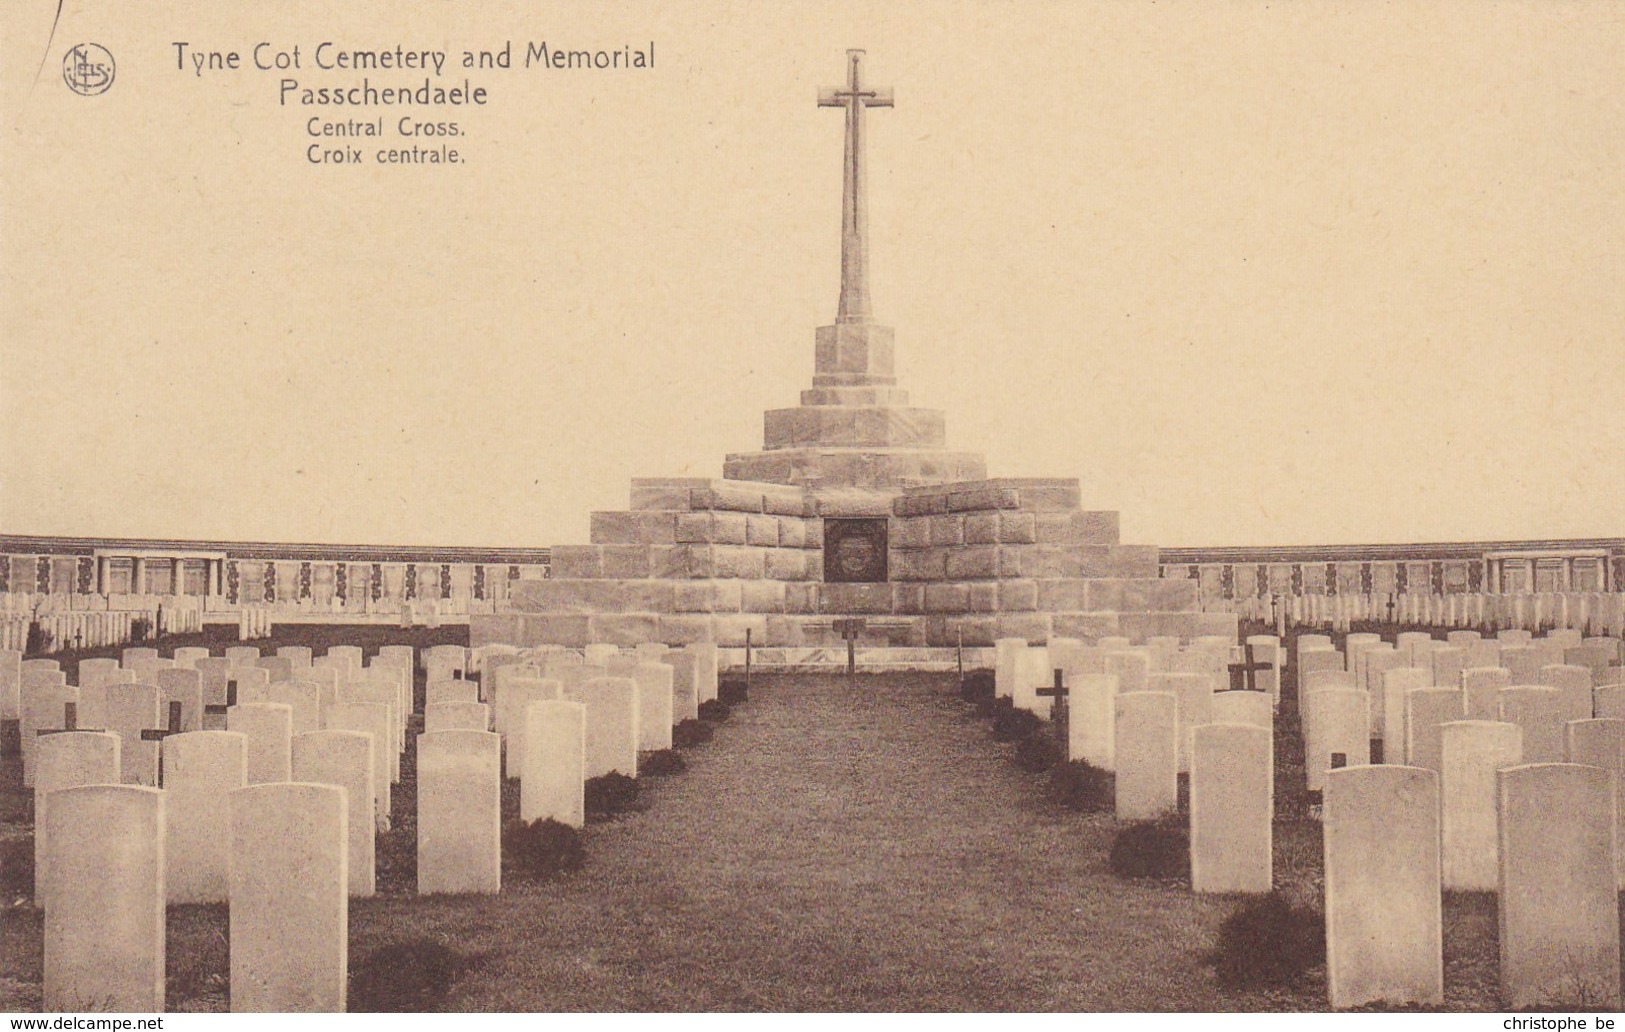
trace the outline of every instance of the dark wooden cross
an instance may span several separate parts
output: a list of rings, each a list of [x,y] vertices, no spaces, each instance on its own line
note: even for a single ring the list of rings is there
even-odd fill
[[[77,703],[69,701],[63,704],[64,710],[63,727],[52,729],[36,729],[36,735],[41,736],[82,731],[101,731],[105,729],[87,728],[78,727],[77,714]]]
[[[230,708],[237,706],[237,686],[235,678],[228,678],[226,686],[227,700],[224,705],[216,704],[207,704],[204,708],[205,714],[218,715],[226,715]]]
[[[1239,690],[1258,691],[1256,671],[1273,669],[1273,664],[1256,661],[1254,657],[1254,644],[1244,644],[1244,661],[1226,666],[1230,676],[1230,690]]]
[[[1054,668],[1053,673],[1053,686],[1048,688],[1038,688],[1035,693],[1040,698],[1050,698],[1054,700],[1051,711],[1051,719],[1059,722],[1064,714],[1067,706],[1068,696],[1068,689],[1064,683],[1063,672],[1062,668]]]
[[[855,679],[855,643],[866,627],[866,621],[861,618],[843,618],[832,621],[834,631],[840,635],[847,645],[847,672],[850,679]]]
[[[163,729],[144,729],[140,731],[140,740],[145,741],[151,741],[160,742],[169,735],[181,733],[182,705],[181,701],[171,701],[168,705],[168,726]]]
[[[1395,612],[1397,605],[1396,596],[1391,592],[1386,606],[1389,623],[1393,623]]]
[[[178,701],[171,701],[168,705],[168,727],[163,729],[144,729],[140,731],[140,740],[160,743],[159,748],[159,784],[163,784],[162,742],[168,736],[181,733],[182,709],[182,703]]]

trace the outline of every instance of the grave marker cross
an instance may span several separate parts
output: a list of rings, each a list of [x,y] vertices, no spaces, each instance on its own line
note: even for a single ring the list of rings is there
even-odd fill
[[[171,701],[168,705],[168,718],[167,727],[163,729],[143,729],[140,733],[140,740],[161,742],[167,736],[181,733],[182,729],[181,725],[182,703],[178,701]]]
[[[160,743],[159,752],[159,784],[163,783],[162,741],[168,736],[182,733],[182,703],[178,701],[170,701],[168,705],[168,715],[167,728],[161,729],[143,729],[140,733],[140,740]]]
[[[82,728],[78,726],[77,715],[77,702],[64,702],[64,712],[63,727],[51,729],[42,728],[36,730],[36,735],[41,736],[84,731],[100,731],[104,729],[88,728]]]
[[[1065,686],[1063,678],[1063,670],[1056,667],[1053,671],[1053,686],[1048,688],[1038,688],[1035,693],[1037,697],[1054,699],[1051,711],[1051,718],[1057,722],[1061,720],[1066,710],[1069,689]]]
[[[1256,661],[1254,657],[1254,644],[1244,644],[1244,661],[1240,663],[1232,663],[1227,666],[1231,681],[1229,689],[1255,691],[1260,690],[1257,685],[1256,671],[1273,669],[1273,664]]]
[[[216,704],[205,705],[204,710],[205,714],[216,715],[224,715],[228,713],[229,709],[237,705],[237,686],[235,678],[230,678],[226,684],[227,700],[224,705]]]
[[[847,671],[849,679],[855,679],[855,642],[864,631],[866,626],[866,621],[861,618],[841,618],[833,621],[833,628],[847,644]]]

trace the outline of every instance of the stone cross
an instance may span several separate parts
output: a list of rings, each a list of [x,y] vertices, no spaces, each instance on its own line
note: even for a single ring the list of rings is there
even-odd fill
[[[84,728],[79,727],[77,723],[77,702],[64,702],[64,710],[63,727],[54,729],[36,729],[36,735],[41,736],[82,731],[100,731],[104,729]]]
[[[1064,685],[1062,668],[1055,668],[1053,672],[1053,686],[1048,688],[1039,688],[1035,691],[1035,695],[1040,698],[1052,698],[1051,719],[1058,723],[1062,720],[1065,714],[1068,696],[1068,688]]]
[[[1243,645],[1245,658],[1243,663],[1229,664],[1227,668],[1231,679],[1231,690],[1240,690],[1257,691],[1256,671],[1272,669],[1272,664],[1255,661],[1254,646],[1250,644]]]
[[[867,322],[871,316],[868,290],[866,237],[867,233],[866,201],[864,191],[863,112],[866,107],[892,107],[894,99],[891,88],[866,87],[862,80],[863,49],[850,49],[847,53],[848,78],[845,86],[820,89],[817,106],[846,108],[846,120],[842,233],[842,273],[837,323]]]

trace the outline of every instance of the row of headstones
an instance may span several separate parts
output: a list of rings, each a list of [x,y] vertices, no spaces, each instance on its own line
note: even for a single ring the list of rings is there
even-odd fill
[[[271,636],[274,628],[271,609],[269,607],[247,606],[238,611],[238,641],[247,641]]]
[[[1391,645],[1371,636],[1353,636],[1346,655],[1316,641],[1298,645],[1301,726],[1305,739],[1308,788],[1315,791],[1337,756],[1349,764],[1368,762],[1372,739],[1383,741],[1383,760],[1440,770],[1441,725],[1460,720],[1510,721],[1522,727],[1526,762],[1551,762],[1563,759],[1563,724],[1572,720],[1625,716],[1625,668],[1618,667],[1619,640],[1603,638],[1570,645],[1567,640],[1513,644],[1462,636],[1452,645],[1407,632]]]
[[[1339,632],[1347,631],[1355,621],[1383,620],[1445,629],[1491,626],[1530,629],[1552,625],[1566,629],[1591,629],[1596,634],[1625,632],[1625,594],[1600,592],[1570,593],[1461,594],[1295,595],[1239,600],[1225,605],[1243,617],[1257,620],[1328,626]]]
[[[1326,777],[1323,808],[1328,989],[1332,1007],[1353,1007],[1373,1003],[1443,1004],[1442,889],[1450,887],[1454,856],[1487,871],[1499,893],[1499,971],[1502,1003],[1506,1008],[1587,1006],[1616,1009],[1620,1006],[1617,807],[1620,749],[1625,746],[1625,721],[1586,721],[1584,739],[1613,758],[1611,771],[1591,764],[1600,756],[1586,754],[1586,762],[1518,764],[1516,727],[1452,725],[1479,740],[1462,758],[1473,765],[1471,778],[1410,766],[1356,766],[1333,771]],[[1464,791],[1472,793],[1473,823],[1465,825],[1457,818]]]
[[[1445,775],[1411,766],[1355,767],[1331,772],[1325,799],[1327,934],[1332,1004],[1341,1007],[1371,1002],[1442,1002],[1440,885],[1519,894],[1503,926],[1502,985],[1510,1007],[1557,999],[1547,993],[1554,981],[1562,956],[1579,958],[1563,977],[1584,983],[1577,999],[1618,1000],[1618,932],[1613,884],[1625,874],[1616,839],[1622,826],[1616,807],[1625,796],[1625,720],[1583,720],[1567,725],[1567,763],[1523,764],[1517,725],[1464,722],[1447,727]],[[1118,673],[1089,673],[1065,682],[1069,723],[1069,756],[1116,772],[1116,816],[1123,821],[1153,820],[1178,808],[1178,772],[1189,769],[1192,891],[1258,893],[1272,888],[1274,783],[1272,711],[1258,692],[1207,690],[1191,681],[1191,692],[1156,691],[1154,682],[1122,692]],[[1415,805],[1425,795],[1433,829],[1412,842],[1433,842],[1410,887],[1431,885],[1432,908],[1414,906],[1414,893],[1397,906],[1389,893],[1385,811],[1397,796]],[[1181,723],[1181,698],[1209,700],[1211,723]],[[1028,648],[1013,662],[1040,669],[1052,658]],[[1574,919],[1577,906],[1595,907],[1606,898],[1605,918]],[[1582,802],[1547,805],[1572,785]],[[1415,921],[1431,922],[1418,953]],[[1406,937],[1407,950],[1389,951],[1390,936]],[[1416,968],[1416,956],[1432,956],[1432,968]],[[1594,865],[1576,875],[1575,860]],[[1556,838],[1555,849],[1543,852],[1541,843]]]
[[[343,720],[350,712],[337,704],[384,703],[391,708],[397,726],[396,745],[404,745],[405,717],[411,706],[411,646],[384,646],[372,661],[363,667],[360,648],[337,646],[324,657],[314,657],[304,648],[263,658],[256,647],[231,647],[225,657],[214,657],[202,648],[179,648],[167,659],[148,648],[127,648],[119,664],[109,659],[86,659],[79,664],[78,685],[69,685],[55,660],[29,660],[21,663],[18,705],[24,786],[34,784],[36,743],[42,734],[83,729],[112,731],[123,737],[123,781],[151,786],[157,785],[158,743],[164,735],[227,727],[229,708],[245,704],[284,703],[293,708],[293,732],[320,730],[332,711]],[[259,767],[257,748],[251,755],[251,769]],[[399,749],[390,762],[398,770]]]
[[[26,648],[30,626],[36,622],[51,635],[49,651],[59,651],[70,648],[98,648],[131,640],[133,619],[143,614],[127,611],[93,612],[31,615],[27,614],[0,617],[0,651],[14,651],[19,653]]]
[[[1190,850],[1193,891],[1214,893],[1267,892],[1272,885],[1273,753],[1274,704],[1269,692],[1261,690],[1214,690],[1216,675],[1204,672],[1147,672],[1145,654],[1117,647],[1083,646],[1052,640],[1046,648],[1015,640],[995,645],[995,691],[1002,680],[1010,685],[1013,705],[1049,717],[1051,699],[1033,696],[1034,686],[1047,674],[1051,692],[1058,678],[1067,703],[1067,756],[1116,774],[1115,814],[1122,821],[1154,820],[1178,808],[1178,774],[1189,772],[1191,820]],[[1193,651],[1199,656],[1209,643],[1197,642]]]
[[[292,736],[289,792],[275,801],[250,795],[271,785],[248,786],[250,734],[190,731],[164,740],[166,790],[107,795],[114,786],[84,784],[84,779],[115,775],[120,738],[100,731],[56,735],[42,751],[47,788],[41,795],[42,900],[47,912],[46,1001],[102,1001],[121,1010],[162,1008],[162,901],[195,898],[165,887],[204,881],[232,903],[232,1007],[239,1010],[343,1009],[343,894],[371,892],[372,821],[355,822],[345,799],[375,797],[374,745],[388,730],[369,732],[316,731]],[[665,725],[664,747],[670,747],[673,670],[686,668],[694,697],[706,696],[704,648],[673,654],[675,665],[653,661],[656,649],[644,647],[644,658],[596,653],[604,664],[573,663],[561,652],[545,654],[554,669],[582,671],[572,682],[581,701],[564,699],[566,685],[515,662],[489,665],[491,693],[508,696],[507,713],[522,703],[521,735],[508,735],[508,774],[521,777],[522,818],[551,816],[580,826],[589,753],[601,743],[600,761],[634,769],[645,714]],[[462,697],[434,703],[436,722],[464,717],[477,725],[430,730],[418,738],[418,871],[420,892],[487,892],[500,890],[500,787],[503,735],[484,730],[488,706],[465,696],[479,684],[456,678],[430,682]],[[49,903],[82,897],[87,881],[68,891],[60,881],[104,869],[107,857],[74,844],[85,837],[77,799],[96,791],[95,819],[127,854],[156,857],[155,864],[136,863],[134,877],[117,879],[121,906],[93,910]],[[307,905],[279,916],[275,948],[238,950],[239,913],[296,890]],[[289,845],[308,857],[290,871],[285,855],[243,857],[242,826],[297,826],[302,831]],[[112,967],[88,962],[81,947],[110,935],[119,940],[129,961]],[[231,715],[275,714],[290,728],[293,706],[275,703],[239,703]],[[286,812],[245,822],[239,816],[246,809],[280,804]],[[339,806],[311,791],[319,780],[340,787]],[[130,912],[145,913],[155,892],[158,920],[131,922]],[[618,670],[630,662],[634,677],[586,676],[599,670]],[[240,924],[245,931],[261,928],[253,913]],[[425,665],[435,673],[453,672],[431,658]],[[189,873],[165,875],[166,862]]]
[[[1407,631],[1391,647],[1371,636],[1356,636],[1347,657],[1316,640],[1298,642],[1308,788],[1325,790],[1327,917],[1332,1003],[1354,1006],[1375,1000],[1437,1002],[1441,1001],[1439,890],[1500,891],[1502,927],[1501,979],[1504,1002],[1511,1007],[1619,1000],[1616,892],[1625,886],[1625,683],[1592,686],[1597,676],[1621,680],[1619,640],[1555,632],[1542,640],[1514,630],[1488,642],[1473,632],[1456,632],[1444,643]],[[1389,813],[1350,816],[1343,763],[1366,764],[1374,737],[1394,771],[1388,791],[1406,788]],[[1372,952],[1363,942],[1380,923],[1405,927],[1404,948]],[[1357,857],[1334,873],[1334,842]],[[1345,922],[1341,958],[1330,950],[1338,918]],[[1420,785],[1431,803],[1426,823],[1415,808]],[[1408,857],[1412,870],[1392,879],[1394,856]],[[1386,836],[1396,827],[1414,836],[1396,847]],[[1353,887],[1352,903],[1333,894],[1339,880]],[[1519,785],[1536,801],[1519,800]]]

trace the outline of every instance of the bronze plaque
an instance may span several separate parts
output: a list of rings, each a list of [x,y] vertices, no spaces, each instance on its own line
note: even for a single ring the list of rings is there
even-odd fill
[[[874,583],[888,581],[888,520],[884,518],[825,518],[824,523],[824,581],[834,583]]]

